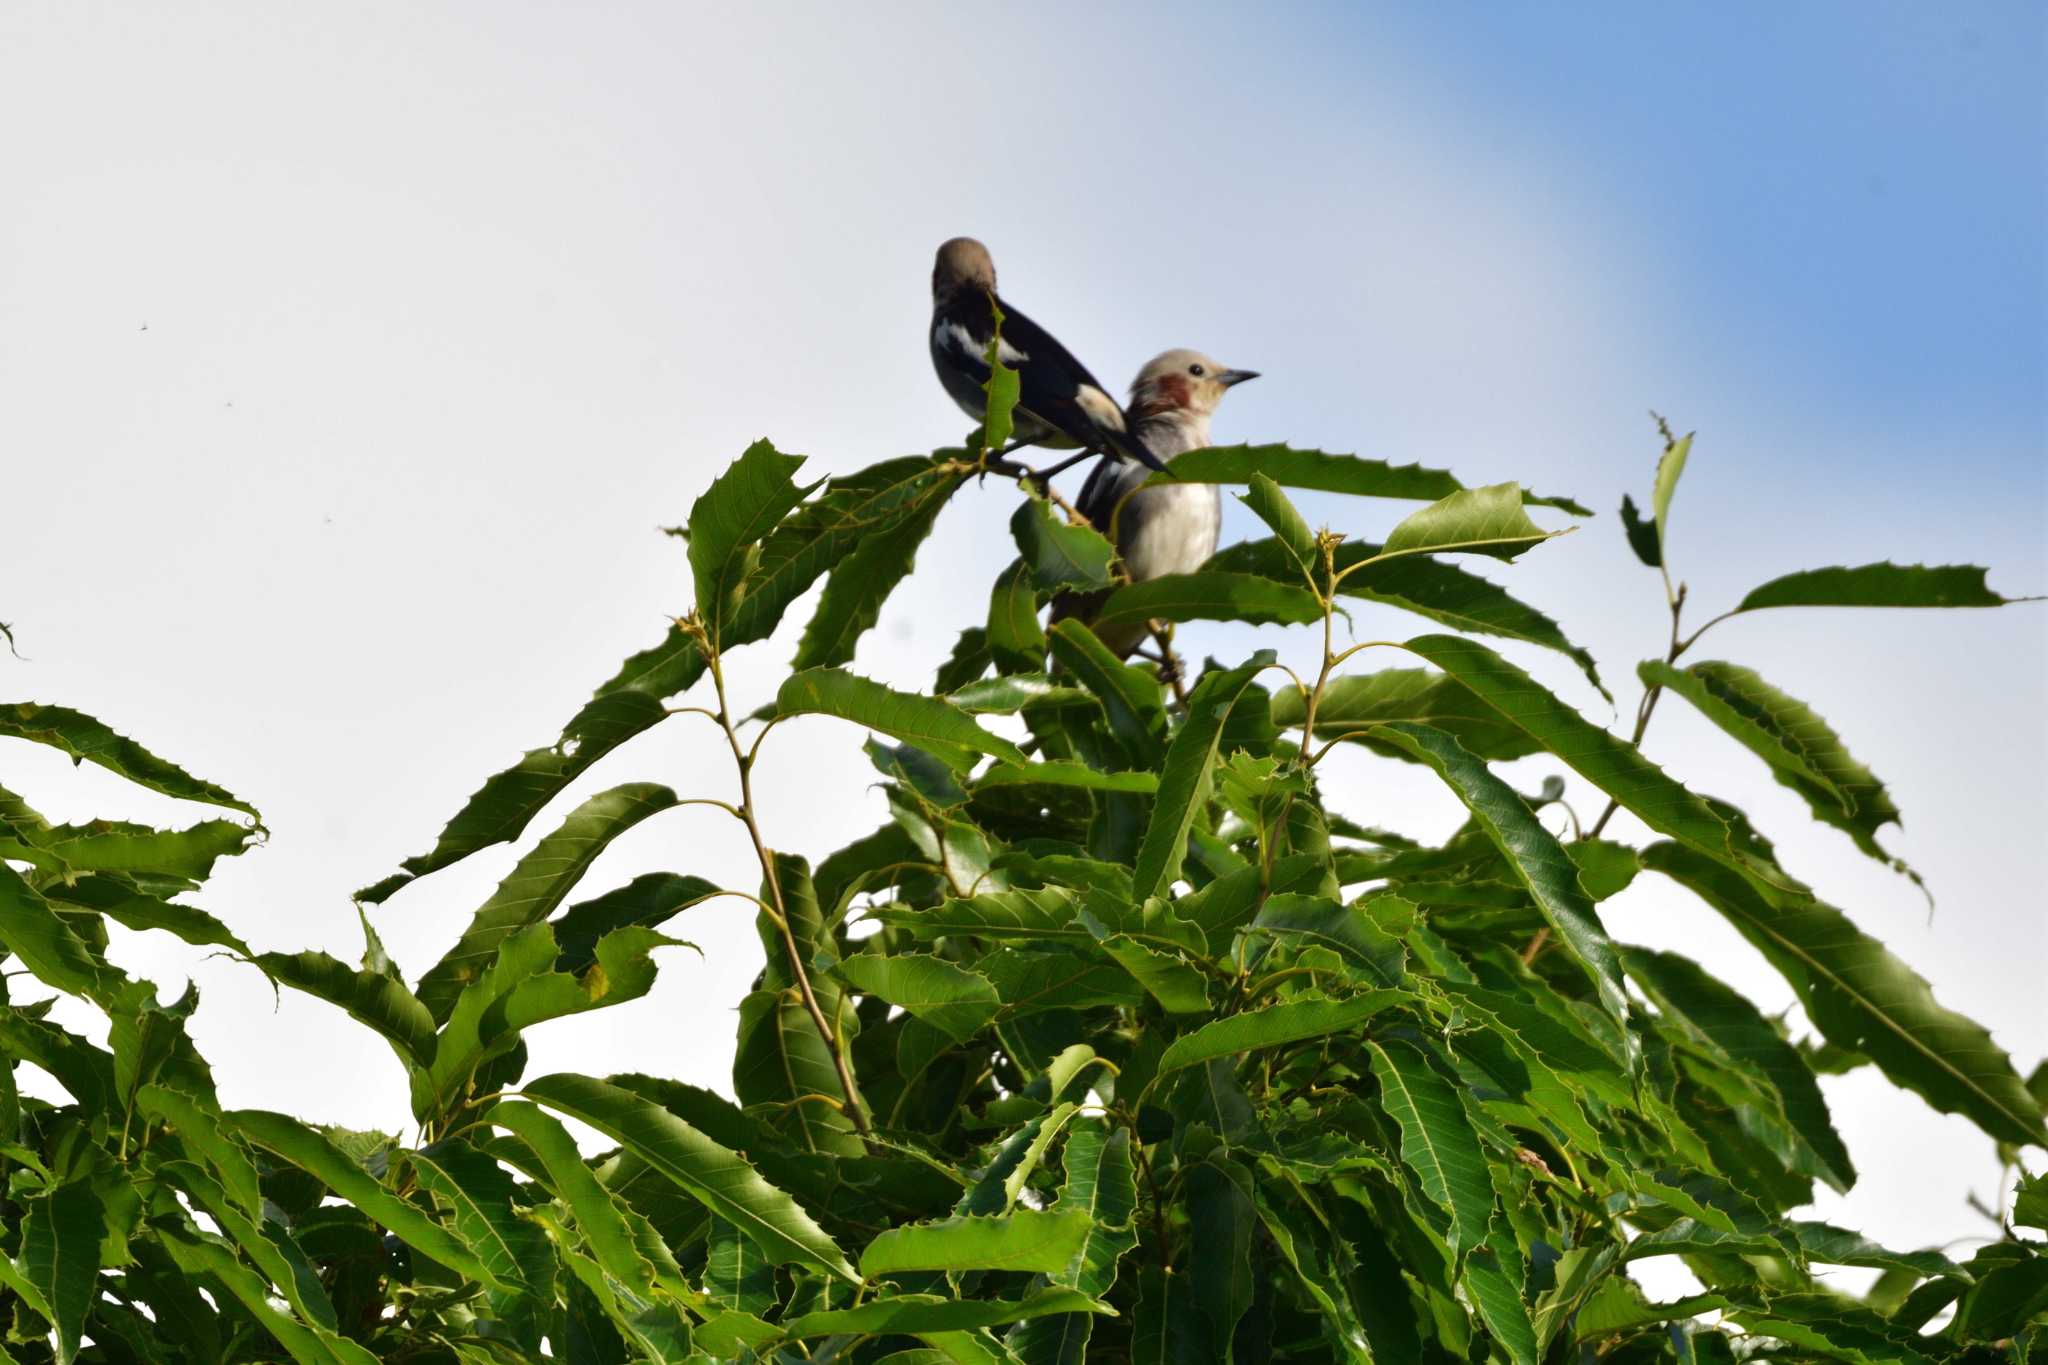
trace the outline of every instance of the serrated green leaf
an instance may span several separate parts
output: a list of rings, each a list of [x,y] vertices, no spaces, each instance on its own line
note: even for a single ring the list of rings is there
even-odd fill
[[[689,520],[688,554],[695,582],[697,610],[712,630],[721,625],[740,595],[747,571],[746,551],[772,530],[802,499],[803,493],[790,477],[804,463],[803,457],[782,455],[765,439],[750,445],[693,504]]]
[[[1176,456],[1172,475],[1153,474],[1147,485],[1174,481],[1210,483],[1248,483],[1254,474],[1262,474],[1282,486],[1373,497],[1437,501],[1465,487],[1449,472],[1412,465],[1396,466],[1384,461],[1276,445],[1238,445],[1206,448]],[[1569,498],[1523,495],[1528,504],[1554,507],[1580,517],[1592,513]]]
[[[392,1193],[328,1137],[286,1115],[258,1110],[233,1110],[224,1117],[251,1142],[270,1151],[317,1179],[333,1192],[383,1225],[402,1241],[458,1273],[480,1280],[497,1291],[509,1289],[464,1241],[444,1229],[410,1203]]]
[[[1188,700],[1186,718],[1169,743],[1161,772],[1159,790],[1137,859],[1133,879],[1136,898],[1141,901],[1164,894],[1173,881],[1179,877],[1190,831],[1210,788],[1213,767],[1230,711],[1260,672],[1273,665],[1272,651],[1260,651],[1249,662],[1234,669],[1216,670],[1202,677]]]
[[[654,1269],[638,1251],[633,1234],[612,1197],[586,1165],[572,1137],[560,1122],[538,1106],[514,1100],[499,1101],[484,1116],[484,1121],[510,1131],[522,1139],[542,1161],[550,1189],[570,1212],[585,1243],[608,1274],[624,1283],[643,1286],[653,1281]]]
[[[994,765],[975,782],[976,790],[1027,785],[1046,785],[1115,792],[1150,794],[1158,789],[1158,777],[1154,773],[1142,771],[1102,772],[1077,761],[1055,760],[1019,765],[1000,763]]]
[[[1400,1128],[1402,1161],[1414,1173],[1422,1193],[1449,1216],[1447,1243],[1455,1259],[1483,1243],[1494,1211],[1494,1195],[1484,1155],[1456,1092],[1411,1045],[1397,1041],[1384,1045],[1369,1039],[1364,1044],[1380,1087],[1380,1104]]]
[[[1846,1190],[1856,1179],[1854,1166],[1830,1119],[1827,1104],[1809,1066],[1751,1002],[1684,956],[1642,948],[1624,947],[1620,950],[1627,972],[1644,988],[1662,1012],[1677,1015],[1734,1067],[1762,1075],[1782,1103],[1786,1120],[1811,1154],[1812,1172],[1838,1190]]]
[[[1109,1307],[1073,1289],[1049,1288],[1019,1300],[983,1299],[947,1299],[925,1294],[893,1294],[855,1308],[822,1311],[801,1316],[785,1328],[789,1340],[841,1334],[882,1335],[922,1335],[957,1332],[1002,1325],[1044,1315],[1070,1313],[1114,1313]]]
[[[1160,1079],[1180,1069],[1263,1048],[1283,1046],[1348,1030],[1377,1013],[1412,998],[1402,991],[1378,990],[1339,1000],[1309,997],[1299,998],[1216,1019],[1171,1041],[1158,1063],[1156,1074]]]
[[[977,755],[988,754],[1019,765],[1028,761],[1014,744],[980,727],[968,715],[945,701],[893,690],[884,685],[839,669],[821,668],[794,673],[781,684],[776,702],[780,715],[822,714],[849,720],[924,749],[962,772],[974,765]]]
[[[1029,566],[1019,559],[997,577],[992,588],[985,628],[986,645],[998,674],[1037,673],[1045,666],[1046,636],[1038,617],[1039,605]]]
[[[79,1351],[85,1319],[96,1296],[103,1214],[101,1201],[87,1182],[71,1180],[41,1197],[26,1201],[17,1266],[20,1277],[33,1287],[40,1302],[36,1307],[49,1318],[56,1334],[56,1358],[60,1365],[69,1365]]]
[[[992,1019],[1000,1006],[996,991],[985,977],[945,959],[927,954],[898,952],[894,954],[856,953],[842,960],[834,970],[857,989],[901,1008],[944,1032],[954,1043],[966,1043]]]
[[[1383,545],[1348,540],[1337,547],[1333,559],[1338,595],[1380,603],[1421,615],[1457,630],[1510,639],[1554,650],[1572,659],[1604,697],[1608,695],[1591,654],[1568,639],[1554,620],[1513,597],[1496,584],[1450,561],[1419,555],[1382,559]],[[1204,570],[1251,573],[1292,581],[1292,559],[1272,538],[1227,546],[1203,565]]]
[[[1457,491],[1408,516],[1391,531],[1379,554],[1389,556],[1466,552],[1508,560],[1557,533],[1544,531],[1533,523],[1523,509],[1523,496],[1519,484],[1506,483]]]
[[[1320,566],[1315,535],[1277,483],[1263,473],[1253,472],[1248,481],[1248,493],[1239,496],[1249,509],[1274,532],[1276,543],[1283,548],[1297,573],[1313,588],[1316,583],[1316,571]]]
[[[1521,1251],[1503,1220],[1497,1216],[1485,1242],[1472,1248],[1462,1267],[1463,1283],[1499,1349],[1513,1365],[1536,1365],[1540,1352],[1525,1293]]]
[[[1642,517],[1631,497],[1625,494],[1621,502],[1620,515],[1627,540],[1641,562],[1649,567],[1663,567],[1662,553],[1655,520]]]
[[[181,1271],[195,1279],[204,1276],[224,1286],[246,1312],[276,1340],[299,1365],[378,1365],[377,1356],[348,1338],[304,1325],[273,1304],[271,1293],[263,1280],[241,1264],[225,1244],[187,1224],[168,1224],[161,1228],[161,1244]]]
[[[582,1076],[555,1074],[524,1084],[521,1095],[592,1126],[621,1143],[712,1211],[741,1229],[780,1264],[799,1263],[851,1280],[858,1278],[837,1245],[790,1196],[766,1183],[742,1155],[718,1144],[665,1109],[616,1086]]]
[[[1856,567],[1836,566],[1796,572],[1773,579],[1748,593],[1734,610],[1738,613],[1780,607],[1881,607],[1906,608],[1994,607],[2035,598],[2007,598],[1987,588],[1986,568],[1964,565],[1923,566],[1881,562]]]
[[[1375,739],[1371,726],[1406,720],[1428,725],[1453,735],[1467,751],[1485,760],[1507,760],[1543,751],[1539,741],[1503,720],[1492,708],[1479,701],[1463,684],[1444,674],[1422,669],[1386,669],[1371,673],[1346,675],[1331,680],[1317,706],[1315,733],[1320,738],[1354,741],[1388,756],[1418,762],[1407,747]],[[1274,694],[1271,710],[1274,724],[1282,729],[1299,727],[1305,717],[1305,697],[1298,688],[1281,688]]]
[[[20,874],[0,862],[0,947],[17,957],[38,980],[62,992],[91,999],[103,997],[103,983],[110,988],[119,975],[93,952]]]
[[[1669,443],[1661,455],[1654,476],[1651,503],[1653,520],[1657,531],[1660,559],[1668,548],[1668,526],[1670,505],[1690,452],[1694,434],[1689,434]]]
[[[270,953],[258,955],[255,961],[270,977],[339,1007],[383,1036],[406,1065],[424,1069],[432,1064],[436,1043],[436,1023],[427,1009],[402,983],[382,973],[353,968],[321,951],[292,954]]]
[[[1863,853],[1911,876],[1911,869],[1878,846],[1875,835],[1882,825],[1899,822],[1900,814],[1881,782],[1849,753],[1841,739],[1811,707],[1771,685],[1752,669],[1718,661],[1696,663],[1682,670],[1658,661],[1645,661],[1638,670],[1646,685],[1663,687],[1685,698],[1718,727],[1763,759],[1778,782],[1799,794],[1816,818],[1847,833]]]
[[[1937,1003],[1927,982],[1878,942],[1861,933],[1843,913],[1808,896],[1762,886],[1681,846],[1661,842],[1644,851],[1644,865],[1674,878],[1727,918],[1793,986],[1809,1018],[1827,1039],[1869,1056],[1894,1082],[1917,1093],[1942,1112],[1963,1114],[2000,1141],[2048,1143],[2040,1107],[1986,1029]]]
[[[254,957],[252,950],[213,915],[194,907],[139,892],[118,876],[83,876],[67,884],[53,883],[41,889],[54,906],[89,909],[135,931],[164,930],[193,946],[225,946],[246,957]]]
[[[140,1112],[170,1127],[188,1152],[205,1163],[220,1183],[224,1191],[249,1217],[259,1219],[263,1216],[262,1197],[258,1173],[247,1152],[231,1135],[220,1111],[212,1102],[162,1084],[142,1085],[136,1096]]]
[[[0,734],[54,747],[78,762],[91,762],[145,788],[172,797],[196,801],[258,815],[257,809],[215,784],[197,779],[176,765],[156,755],[137,742],[119,735],[99,720],[69,708],[27,702],[0,704]]]
[[[1025,497],[1011,519],[1010,528],[1034,587],[1041,592],[1063,587],[1100,588],[1110,586],[1116,550],[1099,532],[1087,526],[1071,524],[1047,501],[1034,495]]]
[[[492,1158],[458,1141],[437,1143],[425,1149],[408,1153],[405,1159],[417,1173],[422,1187],[450,1212],[453,1230],[501,1282],[529,1294],[545,1285],[548,1266],[544,1237],[539,1228],[520,1217],[514,1181]]]
[[[1430,765],[1464,802],[1535,901],[1554,934],[1570,948],[1594,986],[1605,1010],[1626,1030],[1629,1007],[1618,958],[1593,905],[1579,883],[1576,867],[1553,835],[1534,817],[1524,800],[1446,733],[1420,724],[1398,723],[1381,727],[1380,732]]]
[[[893,518],[886,532],[869,535],[832,569],[815,611],[802,636],[792,667],[798,669],[851,662],[860,638],[875,625],[886,600],[913,568],[916,552],[929,535],[942,509],[965,476],[955,475],[939,482],[906,514]]]
[[[1314,595],[1304,588],[1249,574],[1201,571],[1187,574],[1171,574],[1129,584],[1113,591],[1091,619],[1094,627],[1162,620],[1181,622],[1198,620],[1298,624],[1321,620],[1322,609]]]
[[[678,797],[669,788],[653,783],[627,783],[589,797],[523,857],[476,913],[458,943],[418,980],[416,994],[437,1022],[446,1022],[465,985],[479,978],[506,938],[548,917],[570,893],[595,859],[611,842],[650,816],[676,806]]]
[[[994,1270],[1052,1273],[1063,1272],[1087,1242],[1093,1220],[1081,1210],[1018,1210],[1001,1217],[960,1217],[888,1228],[876,1236],[861,1254],[861,1275],[873,1279],[902,1271],[931,1270],[947,1271]]]

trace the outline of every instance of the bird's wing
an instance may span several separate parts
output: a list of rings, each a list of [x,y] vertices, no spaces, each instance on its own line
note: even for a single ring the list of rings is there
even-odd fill
[[[1020,406],[1052,426],[1080,446],[1111,450],[1158,470],[1166,467],[1126,433],[1123,409],[1071,352],[1030,318],[997,299],[1004,316],[1002,338],[1006,348],[1005,361],[1018,367],[1020,375]],[[1014,361],[1007,353],[1011,347],[1018,353]]]

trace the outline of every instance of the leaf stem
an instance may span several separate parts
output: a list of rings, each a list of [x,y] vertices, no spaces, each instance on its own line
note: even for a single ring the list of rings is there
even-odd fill
[[[787,906],[774,858],[761,833],[751,787],[751,774],[761,738],[757,737],[751,749],[743,749],[731,719],[720,652],[700,625],[699,630],[718,701],[717,718],[737,766],[741,798],[734,810],[748,831],[773,907],[770,918],[779,933],[791,972],[807,1012],[831,1057],[846,1099],[846,1111],[857,1129],[865,1138],[871,1128],[840,1039],[821,1009],[789,921]]]

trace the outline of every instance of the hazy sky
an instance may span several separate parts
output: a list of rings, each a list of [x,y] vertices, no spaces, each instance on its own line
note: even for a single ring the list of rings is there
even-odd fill
[[[0,658],[0,693],[83,708],[262,807],[270,843],[223,866],[201,901],[259,949],[361,951],[349,893],[423,848],[483,777],[552,737],[593,687],[690,603],[681,548],[658,534],[753,437],[811,455],[813,476],[957,441],[966,425],[933,381],[922,340],[931,249],[956,232],[989,242],[1008,293],[1118,388],[1155,351],[1188,344],[1266,376],[1229,396],[1216,435],[1352,451],[1576,494],[1601,515],[1500,576],[1598,654],[1627,711],[1635,660],[1662,649],[1662,591],[1626,551],[1612,509],[1646,487],[1658,445],[1647,408],[1701,434],[1676,509],[1670,557],[1705,612],[1780,571],[1874,560],[1984,563],[2007,594],[2048,591],[2048,361],[2044,361],[2048,35],[2040,6],[1858,3],[1785,6],[1035,6],[994,17],[957,6],[7,5],[0,32],[0,607],[28,662]],[[2048,820],[2048,614],[2017,609],[1948,613],[1772,612],[1720,627],[1698,654],[1746,661],[1820,710],[1890,786],[1908,822],[1885,839],[1929,878],[1940,908],[1815,824],[1753,757],[1672,702],[1659,710],[1649,750],[1683,780],[1749,807],[1797,872],[1900,952],[2030,1068],[2048,1051],[2041,865]],[[193,1029],[228,1102],[395,1130],[406,1122],[405,1083],[382,1043],[323,1003],[272,995],[253,969],[116,929],[117,960],[205,997]],[[531,1069],[648,1069],[724,1086],[736,1005],[760,958],[738,902],[686,915],[651,998],[538,1030]],[[1987,1233],[1964,1196],[1997,1197],[1991,1142],[1865,1071],[1823,1083],[1865,1179],[1824,1211],[1898,1243]],[[856,666],[918,685],[985,606],[1015,491],[990,484],[955,501]],[[758,779],[770,841],[818,858],[885,818],[853,728],[815,720],[777,731]],[[1651,876],[1604,909],[1616,937],[1691,950],[1772,1010],[1792,996],[1713,913]],[[598,860],[586,895],[659,867],[749,886],[753,861],[722,817],[699,808],[650,819]],[[503,847],[399,894],[373,920],[410,973],[432,964],[518,853]],[[56,817],[196,818],[29,745],[0,740],[0,780]],[[722,796],[732,780],[709,728],[685,717],[599,764],[533,831],[601,787],[643,777]],[[1337,767],[1332,799],[1351,814],[1440,837],[1460,814],[1433,778],[1360,757]],[[1370,536],[1408,508],[1307,496],[1310,516]],[[740,704],[765,700],[794,634],[735,659]],[[1600,721],[1614,714],[1563,662],[1508,651]],[[1359,638],[1420,633],[1427,622],[1366,608]],[[1236,658],[1246,631],[1194,627],[1187,644]]]

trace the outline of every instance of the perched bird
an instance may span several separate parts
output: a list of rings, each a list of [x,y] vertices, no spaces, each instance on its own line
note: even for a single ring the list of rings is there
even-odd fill
[[[995,308],[1002,310],[1000,361],[1019,372],[1020,398],[1014,411],[1015,435],[1001,455],[1023,446],[1108,451],[1163,469],[1162,465],[1127,434],[1124,411],[1065,346],[997,295],[995,269],[986,247],[972,238],[950,238],[938,250],[932,279],[933,305],[929,347],[936,371],[947,392],[969,416],[979,421],[986,412],[987,350],[996,333]]]
[[[1133,582],[1197,570],[1216,551],[1223,509],[1217,485],[1190,482],[1167,484],[1136,491],[1148,476],[1148,470],[1127,460],[1110,458],[1095,467],[1084,485],[1076,507],[1099,532],[1111,537]],[[1200,352],[1176,348],[1149,361],[1134,381],[1128,407],[1129,431],[1148,453],[1162,461],[1210,445],[1210,419],[1227,389],[1256,377],[1258,372],[1225,368]],[[1054,599],[1052,621],[1072,616],[1088,622],[1108,593],[1062,594]],[[1118,623],[1096,632],[1119,656],[1128,655],[1144,638],[1147,627],[1141,623]]]

